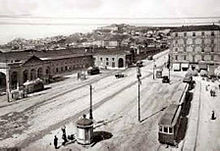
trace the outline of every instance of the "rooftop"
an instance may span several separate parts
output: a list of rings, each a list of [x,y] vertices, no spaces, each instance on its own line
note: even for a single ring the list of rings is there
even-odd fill
[[[209,31],[220,30],[220,26],[216,25],[193,25],[191,26],[185,26],[177,27],[171,30],[173,32],[177,32],[192,31]]]
[[[114,48],[110,49],[103,49],[97,50],[95,51],[95,55],[129,55],[130,53],[130,48]]]
[[[1,53],[0,56],[0,62],[4,62],[12,60],[16,61],[23,62],[27,61],[30,57],[34,55],[43,60],[49,60],[69,58],[73,57],[77,57],[81,56],[90,55],[89,53],[84,53],[85,50],[81,51],[80,49],[79,51],[70,49],[67,49],[63,50],[57,50],[39,51],[34,50],[28,51],[17,51]]]
[[[171,104],[166,110],[165,114],[162,116],[159,122],[159,125],[170,126],[176,125],[175,124],[178,118],[178,115],[180,111],[180,106],[177,104]]]

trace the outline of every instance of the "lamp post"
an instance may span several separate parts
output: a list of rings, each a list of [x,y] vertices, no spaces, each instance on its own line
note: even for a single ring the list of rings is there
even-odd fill
[[[138,100],[137,104],[138,110],[138,121],[141,122],[140,111],[140,88],[141,82],[140,78],[141,76],[140,67],[137,67],[137,73],[138,87],[138,92],[137,90],[138,95],[137,102]]]

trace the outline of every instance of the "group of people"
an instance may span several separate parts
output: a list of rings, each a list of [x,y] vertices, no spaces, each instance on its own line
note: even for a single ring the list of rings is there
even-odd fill
[[[66,133],[66,127],[65,126],[61,128],[62,132],[62,138],[63,140],[62,145],[65,145],[68,141]],[[58,149],[58,139],[56,135],[54,137],[54,145],[55,149]]]
[[[216,95],[216,87],[213,87],[212,85],[212,88],[209,84],[207,85],[206,86],[206,91],[209,91],[209,87],[211,87],[210,89],[210,95],[211,97],[215,97]]]

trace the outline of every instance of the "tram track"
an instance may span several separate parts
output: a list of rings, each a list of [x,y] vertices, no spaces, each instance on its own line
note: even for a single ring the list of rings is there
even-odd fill
[[[81,115],[87,113],[89,109],[89,108],[90,107],[86,108],[72,116],[65,119],[53,125],[52,125],[45,129],[36,133],[36,132],[32,134],[29,134],[30,137],[29,137],[22,142],[23,143],[19,143],[15,146],[18,146],[22,148],[27,146],[32,143],[40,139],[46,134],[51,131],[55,129],[57,129],[63,125],[68,124],[70,120],[71,121],[77,120]],[[136,82],[138,81],[133,81],[133,82],[121,88],[116,92],[112,94],[111,95],[106,97],[100,101],[96,103],[93,105],[93,109],[94,111],[102,105],[117,95],[121,93],[126,90],[126,89],[131,87],[138,83]],[[145,79],[151,76],[153,74],[149,74],[145,76],[141,79]]]

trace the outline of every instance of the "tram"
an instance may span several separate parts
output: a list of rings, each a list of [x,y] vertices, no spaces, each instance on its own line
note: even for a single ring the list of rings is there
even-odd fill
[[[178,132],[182,116],[182,111],[183,113],[184,106],[187,96],[189,88],[189,84],[185,83],[184,84],[184,90],[180,93],[177,96],[174,101],[175,103],[170,104],[166,109],[165,112],[159,121],[158,125],[159,127],[158,138],[159,142],[163,144],[174,145],[174,146],[178,144],[177,140]]]

